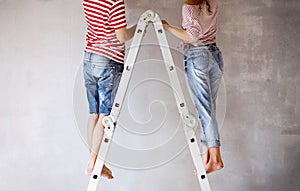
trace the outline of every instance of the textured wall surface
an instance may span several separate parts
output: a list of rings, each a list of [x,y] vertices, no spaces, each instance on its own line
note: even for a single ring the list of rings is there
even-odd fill
[[[82,191],[86,189],[89,178],[83,174],[89,153],[85,143],[85,128],[87,117],[87,107],[82,83],[81,62],[84,46],[85,25],[82,8],[82,0],[0,0],[0,85],[1,93],[0,106],[0,190]],[[223,53],[225,65],[224,77],[219,94],[217,115],[221,130],[222,151],[225,168],[208,176],[213,190],[248,191],[258,190],[269,191],[295,191],[300,189],[300,149],[296,146],[300,145],[300,87],[300,53],[300,1],[296,0],[234,0],[219,0],[220,6],[218,33],[217,42]],[[116,178],[112,181],[101,179],[98,190],[140,190],[144,191],[163,190],[201,190],[192,172],[193,166],[189,152],[185,147],[185,142],[173,97],[156,42],[153,30],[149,26],[129,92],[115,137],[115,141],[109,154],[109,162]],[[125,0],[126,4],[128,25],[132,25],[145,10],[153,9],[172,24],[179,26],[181,17],[180,6],[182,1],[174,0]],[[168,34],[168,38],[189,106],[191,103],[186,89],[182,71],[182,50],[178,48],[179,40]]]

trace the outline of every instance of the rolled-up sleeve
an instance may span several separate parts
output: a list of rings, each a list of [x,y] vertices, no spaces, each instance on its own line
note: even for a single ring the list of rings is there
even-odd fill
[[[182,10],[182,25],[183,29],[185,29],[190,38],[194,41],[197,41],[199,36],[200,33],[201,35],[201,30],[198,25],[198,24],[193,15],[193,11],[191,6],[187,5],[183,5]]]

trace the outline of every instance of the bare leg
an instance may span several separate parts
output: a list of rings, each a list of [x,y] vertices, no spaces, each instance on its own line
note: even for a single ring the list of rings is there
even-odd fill
[[[87,175],[91,175],[92,172],[94,167],[102,140],[104,132],[104,127],[102,123],[102,120],[105,115],[101,114],[96,117],[94,115],[96,114],[92,114],[89,119],[88,126],[88,139],[89,147],[90,154],[88,164],[86,169],[86,173]],[[101,176],[103,176],[109,179],[113,178],[112,173],[104,164],[101,174]]]
[[[87,131],[88,143],[90,156],[86,170],[86,174],[89,175],[90,175],[93,169],[93,168],[95,161],[95,156],[97,156],[96,152],[94,152],[93,147],[93,138],[94,132],[97,122],[99,118],[99,115],[97,114],[90,114],[88,121]]]
[[[220,151],[220,147],[210,147],[212,148],[208,148],[208,160],[205,164],[205,167],[207,174],[221,169],[225,166],[224,165],[222,161]]]
[[[87,130],[87,134],[88,142],[89,150],[90,154],[92,152],[93,136],[95,127],[98,120],[99,116],[98,114],[90,114],[89,116]]]

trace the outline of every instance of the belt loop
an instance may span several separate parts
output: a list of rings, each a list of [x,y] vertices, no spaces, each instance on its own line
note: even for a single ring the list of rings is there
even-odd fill
[[[86,58],[89,63],[91,60],[91,52],[85,51],[85,60]]]
[[[90,51],[89,53],[88,56],[89,54],[88,59],[90,63],[92,59],[91,60],[92,54]]]

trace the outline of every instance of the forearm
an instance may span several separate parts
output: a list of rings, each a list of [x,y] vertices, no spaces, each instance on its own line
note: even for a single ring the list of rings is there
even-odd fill
[[[137,25],[132,26],[131,28],[127,29],[127,40],[130,40],[134,35]]]
[[[177,28],[169,25],[170,26],[167,26],[166,30],[178,38],[184,41],[191,42],[193,42],[193,39],[191,39],[187,32],[185,31],[187,30]]]
[[[132,38],[135,32],[136,26],[135,24],[134,26],[131,26],[133,27],[127,29],[127,28],[124,27],[124,28],[119,29],[115,31],[116,33],[117,38],[120,42],[124,43]]]

